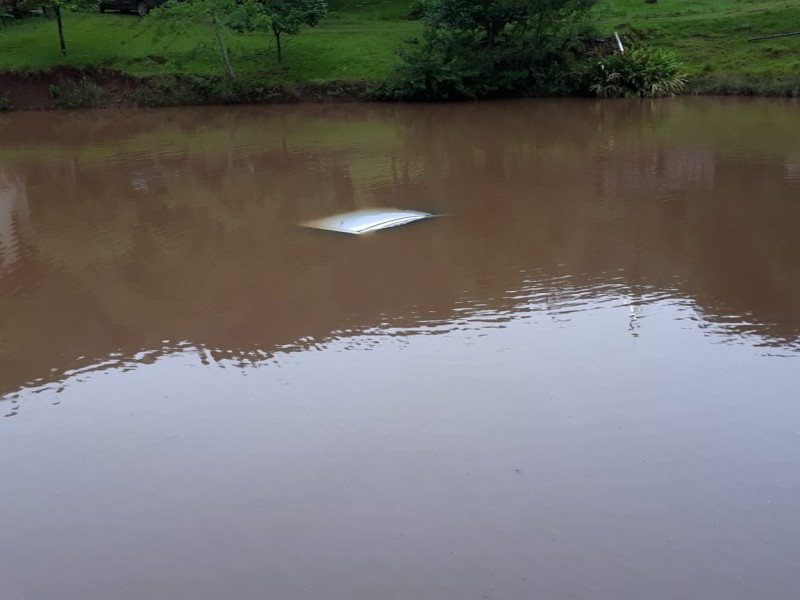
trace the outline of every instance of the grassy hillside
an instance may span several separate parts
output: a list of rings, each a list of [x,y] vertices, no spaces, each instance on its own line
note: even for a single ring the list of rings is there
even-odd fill
[[[177,35],[158,35],[157,28],[150,20],[132,14],[64,13],[64,26],[68,51],[66,56],[60,56],[55,19],[34,16],[0,30],[0,70],[42,70],[58,65],[85,66],[100,66],[140,75],[179,72],[221,74],[221,62],[212,29],[197,25]],[[381,78],[391,71],[395,58],[394,51],[404,40],[417,34],[421,26],[419,22],[404,20],[411,0],[357,1],[347,3],[345,11],[338,2],[331,2],[329,15],[317,28],[304,28],[299,36],[288,36],[284,44],[284,64],[279,67],[271,36],[264,33],[227,36],[235,69],[242,74],[269,75],[291,80],[321,80],[338,79],[357,80]]]
[[[672,49],[684,62],[689,73],[761,74],[800,74],[800,36],[778,38],[759,41],[748,41],[755,37],[800,30],[800,3],[795,0],[762,1],[756,0],[661,0],[654,4],[647,4],[640,0],[602,0],[595,9],[599,27],[608,35],[616,29],[622,34],[628,32],[648,43]]]
[[[628,44],[647,43],[673,49],[693,75],[717,78],[779,80],[786,77],[800,77],[800,36],[748,42],[751,37],[800,30],[800,3],[795,0],[660,0],[652,5],[640,0],[600,0],[592,15],[602,34],[610,35],[617,29]],[[124,14],[65,13],[68,56],[59,55],[54,19],[33,17],[0,29],[0,70],[37,70],[63,64],[78,66],[102,66],[136,74],[152,74],[178,72],[221,74],[221,65],[211,31],[198,25],[185,34],[157,38],[150,19]],[[284,66],[278,66],[270,37],[263,34],[229,35],[234,65],[239,73],[292,81],[345,79],[350,80],[374,80],[386,77],[395,61],[394,50],[402,41],[420,31],[421,23],[406,19],[412,0],[331,0],[329,17],[317,28],[304,30],[286,45]]]

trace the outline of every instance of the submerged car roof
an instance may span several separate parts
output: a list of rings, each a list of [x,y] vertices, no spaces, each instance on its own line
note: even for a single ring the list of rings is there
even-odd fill
[[[360,235],[403,225],[436,216],[430,213],[412,210],[373,208],[339,214],[307,222],[301,225],[308,227],[356,235]]]

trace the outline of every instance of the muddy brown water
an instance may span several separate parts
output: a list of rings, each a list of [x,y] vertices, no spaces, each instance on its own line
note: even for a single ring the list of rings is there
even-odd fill
[[[353,105],[221,108],[0,115],[0,416],[0,596],[5,599],[486,599],[797,598],[800,583],[800,104],[795,101],[686,99],[654,102],[532,101],[430,106]],[[298,228],[305,220],[372,206],[411,208],[446,216],[361,238]]]

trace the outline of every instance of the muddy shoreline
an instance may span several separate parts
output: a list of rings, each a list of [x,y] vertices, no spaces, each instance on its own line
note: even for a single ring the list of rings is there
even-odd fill
[[[44,71],[20,72],[12,71],[0,72],[0,110],[44,110],[86,108],[130,108],[154,106],[173,106],[215,104],[326,102],[348,102],[374,99],[373,84],[369,82],[330,81],[320,82],[278,83],[249,79],[226,82],[223,77],[182,74],[174,75],[136,76],[113,70],[93,68],[59,67]]]
[[[137,76],[114,70],[98,68],[59,67],[42,71],[0,71],[0,110],[45,110],[87,108],[137,108],[141,107],[246,104],[272,104],[370,101],[381,100],[375,82],[359,81],[287,82],[278,83],[256,79],[244,79],[230,82],[219,76],[185,74]],[[800,78],[793,75],[779,78],[728,77],[709,75],[692,79],[685,95],[712,95],[800,97]]]

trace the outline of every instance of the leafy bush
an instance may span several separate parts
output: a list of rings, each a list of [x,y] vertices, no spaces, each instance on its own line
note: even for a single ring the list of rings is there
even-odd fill
[[[75,80],[69,79],[62,82],[60,86],[55,84],[49,86],[49,92],[60,108],[86,108],[98,106],[102,104],[106,95],[106,91],[94,81],[86,77],[83,77],[79,80]]]
[[[373,99],[371,87],[366,83],[336,81],[310,82],[299,84],[274,83],[260,78],[242,78],[234,80],[228,80],[220,76],[209,76],[185,74],[174,74],[151,77],[141,80],[136,89],[126,94],[125,99],[128,103],[148,107],[185,105],[262,103],[345,100],[351,101]]]
[[[426,4],[424,0],[412,0],[406,15],[406,19],[411,20],[419,20],[425,17],[426,9]]]
[[[11,7],[5,6],[0,3],[0,30],[4,27],[6,21],[14,18],[14,16]]]
[[[684,89],[687,81],[682,65],[672,52],[662,49],[645,47],[624,52],[607,54],[601,50],[594,53],[579,70],[580,87],[586,92],[599,97],[620,97],[624,98],[673,96]]]
[[[413,40],[398,51],[402,61],[394,77],[379,90],[379,95],[385,98],[417,100],[447,100],[526,95],[553,95],[573,92],[570,74],[574,71],[578,56],[585,52],[584,41],[591,36],[589,27],[582,20],[594,0],[426,0],[424,14],[426,25],[422,40]]]
[[[379,95],[385,98],[411,100],[456,100],[515,96],[558,95],[573,92],[569,75],[575,67],[569,66],[576,62],[575,53],[568,48],[555,49],[536,43],[529,37],[508,38],[490,48],[481,44],[479,33],[429,30],[422,41],[414,41],[399,51],[403,63],[398,67],[395,77],[385,84]]]
[[[789,97],[800,98],[800,73],[777,76],[770,74],[763,74],[755,75],[751,74],[715,75],[708,74],[692,77],[687,84],[688,92],[695,94],[707,94],[720,95]]]
[[[189,74],[171,74],[152,77],[145,80],[132,91],[126,95],[126,99],[139,106],[168,106],[193,105],[211,103],[218,99],[218,90],[223,82],[220,77]]]
[[[503,87],[502,74],[493,72],[493,61],[490,53],[484,52],[476,42],[473,34],[467,33],[427,30],[423,41],[413,40],[398,52],[403,62],[394,78],[384,86],[381,95],[390,99],[432,100],[472,99],[489,95]]]

